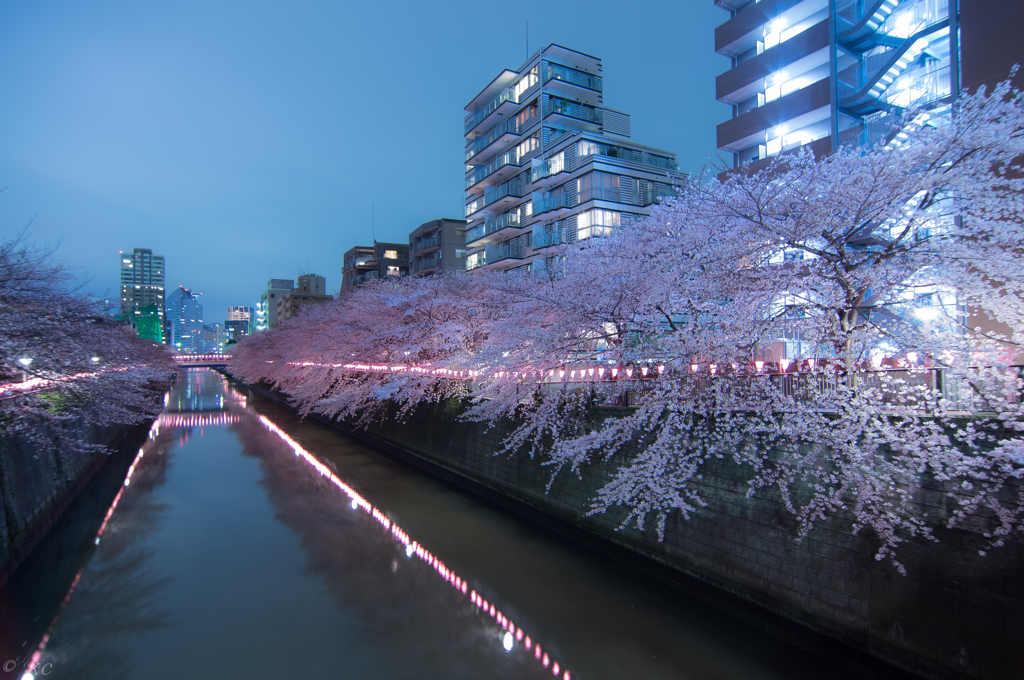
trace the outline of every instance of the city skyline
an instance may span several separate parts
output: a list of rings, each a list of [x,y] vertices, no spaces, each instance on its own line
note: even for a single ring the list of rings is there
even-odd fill
[[[340,288],[343,253],[350,247],[373,240],[403,242],[417,226],[436,218],[460,218],[465,179],[456,169],[462,160],[464,105],[502,68],[516,68],[528,54],[552,42],[603,57],[607,81],[606,105],[633,113],[633,138],[679,154],[681,172],[694,172],[716,155],[714,126],[729,117],[728,107],[714,101],[714,78],[730,65],[713,51],[713,30],[722,12],[711,3],[695,8],[660,2],[649,12],[619,17],[612,3],[524,6],[521,21],[510,22],[500,9],[467,5],[439,19],[415,4],[399,8],[400,21],[389,20],[395,9],[367,6],[342,11],[311,2],[284,18],[266,8],[248,9],[242,21],[228,5],[202,6],[202,22],[194,22],[198,4],[153,10],[109,1],[85,10],[67,3],[51,15],[27,4],[10,7],[0,30],[0,54],[24,66],[4,79],[9,98],[24,105],[0,111],[0,229],[11,233],[30,221],[33,240],[64,240],[57,256],[91,279],[88,288],[111,299],[118,292],[115,272],[104,266],[118,250],[144,246],[167,257],[166,289],[182,286],[203,292],[208,309],[254,304],[269,278],[294,278],[306,271],[326,276],[328,293]],[[507,40],[477,43],[466,59],[466,39],[486,25],[507,26]],[[645,36],[643,48],[613,36]],[[418,171],[421,161],[438,171]]]

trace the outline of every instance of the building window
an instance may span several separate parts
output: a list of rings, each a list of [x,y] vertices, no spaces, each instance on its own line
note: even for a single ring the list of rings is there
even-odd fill
[[[398,254],[396,250],[385,250],[383,256],[386,259],[398,259]]]
[[[529,71],[527,75],[520,79],[514,86],[514,92],[517,99],[529,89],[538,83],[539,79],[539,70],[538,66],[536,66]]]
[[[598,171],[594,171],[581,177],[577,180],[578,203],[582,203],[592,199],[599,199],[616,201],[620,200],[620,176]]]
[[[529,153],[539,148],[540,145],[538,135],[535,134],[528,138],[518,145],[517,150],[517,155],[520,159]]]
[[[516,116],[516,121],[517,127],[521,129],[526,123],[537,115],[538,109],[537,100],[535,100],[522,109]]]
[[[387,266],[387,276],[399,276],[401,273],[399,266]],[[396,257],[391,259],[397,259]],[[390,251],[393,252],[395,251]]]
[[[612,234],[615,228],[621,225],[621,213],[614,211],[599,209],[593,209],[579,214],[577,218],[578,233],[577,238],[581,240],[595,236],[608,236]]]

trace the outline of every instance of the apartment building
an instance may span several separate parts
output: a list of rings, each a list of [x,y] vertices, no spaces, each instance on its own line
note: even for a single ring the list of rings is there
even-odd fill
[[[872,144],[897,134],[884,120],[886,113],[898,113],[914,106],[933,106],[940,115],[963,84],[972,89],[982,82],[992,82],[1008,75],[1010,63],[1023,57],[1019,33],[998,29],[997,23],[1024,29],[1024,3],[1011,0],[714,0],[731,15],[715,32],[715,50],[732,59],[732,67],[716,79],[716,99],[733,106],[733,117],[717,127],[717,147],[732,154],[736,165],[809,145],[816,154],[826,153],[840,145]]]
[[[409,244],[383,243],[375,241],[373,246],[357,246],[345,252],[343,259],[341,292],[370,280],[394,276],[403,276],[409,274]]]
[[[281,302],[295,287],[294,280],[286,279],[270,279],[267,284],[267,289],[262,294],[256,308],[256,323],[255,327],[257,331],[274,329],[281,319]]]
[[[465,234],[467,222],[465,220],[441,218],[424,223],[409,235],[409,268],[412,275],[425,276],[440,272],[465,272],[466,242]]]
[[[685,178],[677,172],[676,154],[631,142],[630,115],[604,106],[601,59],[553,43],[532,55],[519,69],[502,71],[465,106],[466,218],[466,269],[530,270],[551,260],[551,247],[609,233],[624,221],[648,214],[659,197],[673,193],[673,185]]]
[[[305,274],[298,277],[296,288],[286,295],[281,302],[281,311],[280,318],[283,320],[297,315],[302,307],[313,304],[320,304],[334,300],[333,296],[326,293],[326,278],[315,274]]]
[[[131,323],[140,336],[159,342],[164,342],[164,329],[166,324],[165,309],[165,260],[163,256],[154,255],[151,249],[141,248],[134,248],[131,254],[119,251],[120,269],[120,302],[121,318]],[[157,322],[152,321],[155,313]]]

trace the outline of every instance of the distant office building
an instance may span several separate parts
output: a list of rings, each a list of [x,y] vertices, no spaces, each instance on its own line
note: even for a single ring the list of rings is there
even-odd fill
[[[305,274],[298,277],[296,288],[285,297],[282,306],[282,320],[295,316],[303,306],[328,302],[333,300],[333,296],[326,293],[326,281],[325,277],[313,274]]]
[[[251,321],[253,314],[253,308],[249,306],[229,306],[228,311],[227,320],[232,321]]]
[[[375,242],[373,246],[357,246],[344,253],[341,290],[343,291],[367,281],[394,276],[401,276],[409,274],[409,246],[405,244]]]
[[[465,236],[467,221],[459,219],[446,219],[442,218],[425,223],[412,232],[409,238],[410,274],[424,276],[439,272],[448,272],[465,271],[466,243]]]
[[[229,306],[227,317],[224,324],[225,344],[237,342],[243,337],[250,334],[253,324],[254,308],[249,306]]]
[[[251,328],[250,321],[236,320],[226,320],[224,326],[226,338],[226,343],[235,343],[251,333]]]
[[[180,286],[167,296],[167,313],[170,329],[170,344],[177,351],[183,353],[202,353],[205,349],[205,344],[203,330],[203,308],[198,299],[197,295],[190,290]]]
[[[151,249],[135,248],[130,255],[120,250],[120,307],[121,317],[132,325],[141,336],[160,342],[164,342],[165,310],[165,261],[163,256],[153,255]],[[155,310],[159,323],[154,324],[150,315]],[[138,327],[141,321],[145,330],[140,332]],[[153,308],[143,315],[143,308]]]
[[[227,339],[225,327],[218,323],[211,324],[203,324],[202,329],[202,351],[205,353],[222,353]]]
[[[280,314],[282,308],[281,304],[285,298],[295,287],[294,280],[288,279],[270,279],[267,284],[267,290],[262,294],[256,310],[256,330],[269,330],[275,328],[281,319]]]

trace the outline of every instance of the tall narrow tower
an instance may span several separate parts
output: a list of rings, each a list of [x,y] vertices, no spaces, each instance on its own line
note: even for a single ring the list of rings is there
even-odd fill
[[[120,251],[120,306],[122,318],[131,323],[140,336],[159,342],[164,342],[163,332],[165,325],[165,262],[163,256],[154,255],[150,249],[136,247],[131,254]]]

